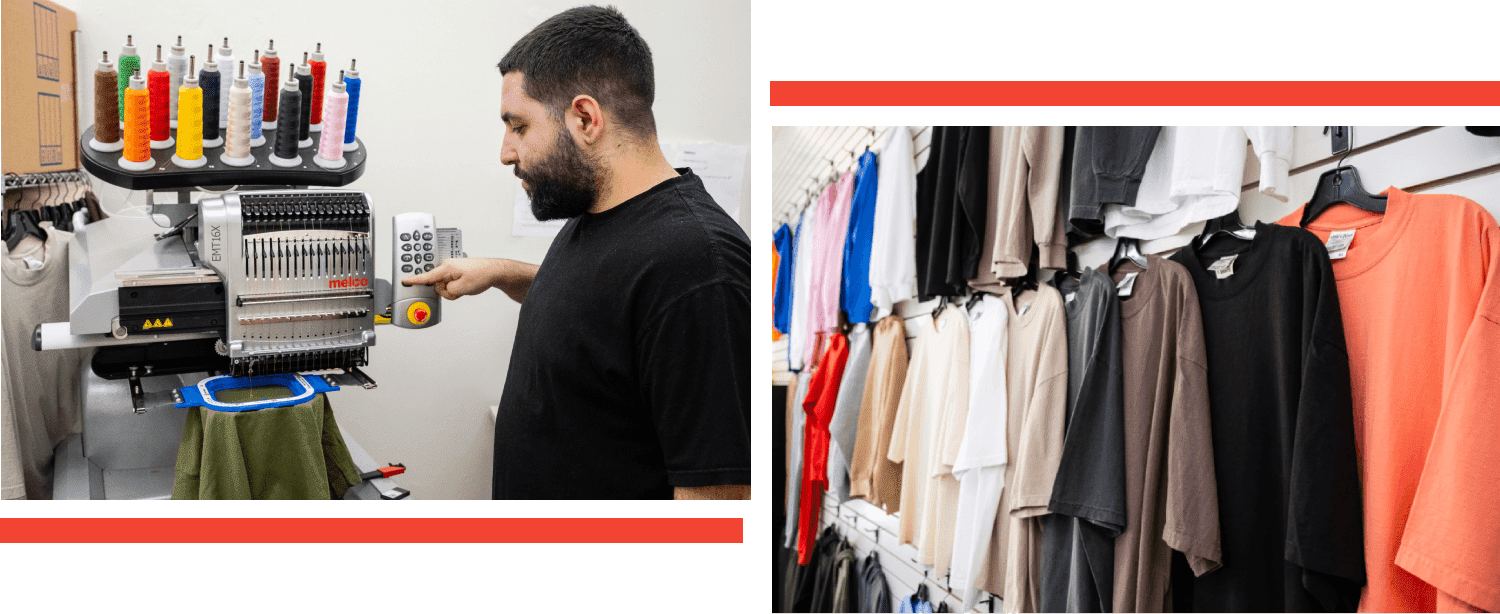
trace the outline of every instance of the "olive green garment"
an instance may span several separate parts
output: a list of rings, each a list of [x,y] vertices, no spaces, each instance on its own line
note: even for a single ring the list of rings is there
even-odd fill
[[[197,406],[188,412],[176,464],[172,499],[340,499],[360,478],[324,394],[317,394],[311,401],[298,405],[241,412],[223,412]],[[222,402],[239,403],[287,396],[287,389],[278,385],[219,391],[215,397]]]

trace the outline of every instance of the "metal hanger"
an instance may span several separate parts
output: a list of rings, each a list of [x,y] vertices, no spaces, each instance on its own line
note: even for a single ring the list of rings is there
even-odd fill
[[[1120,237],[1117,241],[1115,251],[1111,258],[1108,270],[1112,277],[1121,263],[1128,259],[1143,269],[1148,267],[1148,261],[1139,248],[1139,240],[1131,237]]]
[[[1193,240],[1195,248],[1201,250],[1216,236],[1226,236],[1247,241],[1253,240],[1257,233],[1255,227],[1245,225],[1241,220],[1237,211],[1232,211],[1220,217],[1209,220],[1200,235]]]
[[[1367,211],[1384,214],[1388,200],[1386,196],[1371,194],[1363,188],[1357,170],[1351,165],[1347,166],[1342,164],[1352,151],[1352,146],[1340,159],[1335,168],[1321,174],[1315,187],[1313,195],[1305,207],[1299,225],[1304,227],[1332,206],[1341,203],[1346,203]]]

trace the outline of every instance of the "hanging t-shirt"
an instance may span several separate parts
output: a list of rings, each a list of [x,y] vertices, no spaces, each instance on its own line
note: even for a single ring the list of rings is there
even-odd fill
[[[69,320],[69,284],[68,247],[73,233],[55,229],[49,221],[41,223],[48,235],[45,241],[28,236],[12,250],[6,248],[0,262],[3,267],[3,321],[5,356],[4,370],[3,433],[3,495],[5,499],[52,499],[54,447],[69,435],[82,432],[81,398],[77,384],[85,356],[84,350],[35,351],[31,344],[37,324]]]
[[[795,264],[793,256],[795,241],[791,228],[786,224],[782,224],[774,234],[773,241],[777,258],[777,264],[774,268],[776,275],[774,290],[773,328],[784,334],[790,332],[791,315],[793,271]]]
[[[791,436],[788,445],[790,457],[788,464],[788,489],[786,505],[786,519],[783,531],[783,547],[795,550],[797,546],[799,533],[805,444],[806,412],[803,408],[804,401],[807,399],[813,373],[809,370],[798,374],[796,390],[794,394],[790,425]]]
[[[968,607],[972,608],[978,593],[979,576],[985,566],[1004,484],[1005,469],[1008,461],[1008,403],[1006,387],[1006,370],[1008,350],[1008,312],[1002,299],[995,295],[986,294],[969,311],[970,345],[969,352],[969,409],[962,442],[953,463],[952,471],[959,484],[958,505],[954,523],[954,550],[950,586]]]
[[[979,264],[986,203],[985,190],[988,153],[988,127],[956,127],[934,126],[927,164],[917,176],[917,246],[918,292],[924,300],[933,296],[952,296],[962,294],[967,285],[967,280],[976,276]]]
[[[849,323],[870,323],[873,310],[870,282],[871,254],[878,185],[876,154],[867,150],[861,155],[855,179],[855,185],[843,258],[842,292],[841,307],[846,313]]]
[[[1008,462],[997,522],[998,529],[991,541],[990,572],[984,589],[1003,598],[1006,611],[1036,611],[1040,608],[1041,526],[1038,516],[1046,515],[1063,443],[1063,427],[1067,395],[1067,338],[1062,296],[1051,286],[1043,285],[1037,290],[1023,292],[1017,300],[1009,291],[1000,294],[1008,310],[1007,402],[1008,406]]]
[[[1259,192],[1286,202],[1293,133],[1292,126],[1182,126],[1163,127],[1141,180],[1138,196],[1133,206],[1105,205],[1105,231],[1109,236],[1154,239],[1172,235],[1193,223],[1222,216],[1237,209],[1242,188],[1248,140],[1260,161]]]
[[[1115,286],[1105,274],[1088,267],[1077,280],[1063,276],[1054,282],[1065,297],[1069,366],[1063,449],[1048,508],[1052,513],[1043,517],[1041,610],[1052,612],[1111,612],[1115,541],[1126,525],[1123,424],[1122,369],[1119,303]]]
[[[830,446],[827,467],[828,489],[840,503],[850,500],[850,469],[852,465],[856,433],[869,370],[872,346],[870,329],[867,324],[855,324],[847,336],[849,352],[841,382],[834,412],[829,424]]]
[[[1127,516],[1125,530],[1115,542],[1113,612],[1165,612],[1174,549],[1185,554],[1192,573],[1198,576],[1218,568],[1223,561],[1220,545],[1218,492],[1215,474],[1205,353],[1199,302],[1192,278],[1182,265],[1154,254],[1147,256],[1148,267],[1143,270],[1130,260],[1122,261],[1113,278],[1118,284],[1134,273],[1130,295],[1121,299],[1121,337],[1123,372],[1124,457]]]
[[[297,405],[243,412],[223,412],[199,406],[188,410],[177,456],[172,493],[172,499],[339,499],[361,479],[337,424],[326,394],[317,394],[312,400]],[[215,397],[224,402],[241,403],[286,396],[287,390],[279,385],[222,390]]]
[[[825,208],[819,213],[820,227],[818,233],[812,272],[811,299],[809,317],[809,327],[816,332],[831,333],[838,329],[842,280],[844,246],[847,236],[854,182],[854,173],[846,172],[823,193],[825,197],[819,204]]]
[[[633,499],[672,498],[676,488],[750,484],[750,415],[750,244],[743,230],[709,195],[698,176],[687,169],[606,211],[569,219],[553,241],[522,304],[495,428],[493,495],[499,498]]]
[[[1019,277],[1027,272],[1032,246],[1039,248],[1039,267],[1044,268],[1064,268],[1067,244],[1065,228],[1059,206],[1059,180],[1065,143],[1063,126],[1008,126],[990,128],[988,212],[982,245],[986,258],[969,284],[976,289],[997,292],[1003,290],[998,280]]]
[[[1080,126],[1076,130],[1069,202],[1066,223],[1068,233],[1081,238],[1099,234],[1104,231],[1104,206],[1111,204],[1134,206],[1143,174],[1161,128],[1157,126]]]
[[[889,460],[903,464],[899,534],[900,542],[917,546],[919,553],[923,550],[933,469],[932,451],[940,417],[947,406],[948,392],[943,387],[958,344],[960,327],[967,328],[961,310],[945,308],[936,318],[926,318],[925,327],[918,317],[910,323],[916,325],[919,339],[914,345],[913,356],[898,407],[888,455]],[[967,335],[965,330],[962,336],[965,362]]]
[[[806,413],[803,462],[803,484],[801,490],[801,510],[798,518],[800,538],[798,543],[799,563],[806,564],[811,553],[813,538],[819,523],[819,514],[827,484],[827,469],[830,441],[828,426],[836,406],[839,388],[849,351],[847,337],[836,333],[829,340],[827,352],[813,375],[808,394],[803,406]]]
[[[879,184],[875,202],[869,281],[875,314],[871,317],[878,319],[890,314],[895,303],[916,297],[916,171],[910,131],[906,126],[892,126],[887,129],[879,155]]]
[[[933,565],[933,575],[946,575],[951,564],[953,547],[953,532],[958,503],[959,485],[951,470],[962,442],[968,409],[970,339],[967,314],[960,307],[949,307],[937,318],[939,347],[942,353],[930,355],[929,359],[940,368],[934,387],[929,389],[928,410],[935,413],[927,451],[928,483],[920,529],[923,538],[917,542],[921,563]]]
[[[1332,206],[1307,227],[1325,242],[1334,231],[1354,232],[1344,257],[1332,260],[1348,346],[1364,502],[1366,567],[1369,581],[1360,603],[1360,611],[1500,611],[1500,524],[1493,513],[1500,508],[1500,444],[1500,305],[1500,232],[1492,215],[1471,200],[1459,196],[1414,194],[1390,187],[1384,215],[1345,205]],[[1304,212],[1299,208],[1280,221],[1295,227]]]
[[[802,371],[811,361],[807,359],[807,353],[815,341],[809,336],[808,321],[809,303],[811,299],[810,285],[812,277],[812,257],[814,240],[816,233],[817,205],[806,207],[798,222],[792,256],[794,263],[792,286],[790,326],[788,347],[789,357],[789,369],[796,372]]]
[[[1347,356],[1337,292],[1326,248],[1305,230],[1257,223],[1255,240],[1211,242],[1203,254],[1191,243],[1172,257],[1193,275],[1203,321],[1224,567],[1194,579],[1190,588],[1173,585],[1174,598],[1184,598],[1194,611],[1346,611],[1354,608],[1365,579],[1362,514]]]
[[[901,483],[901,466],[887,457],[899,403],[907,377],[908,357],[904,320],[898,316],[891,315],[880,320],[875,327],[869,368],[861,402],[851,470],[850,493],[851,498],[862,498],[890,513],[899,512]]]

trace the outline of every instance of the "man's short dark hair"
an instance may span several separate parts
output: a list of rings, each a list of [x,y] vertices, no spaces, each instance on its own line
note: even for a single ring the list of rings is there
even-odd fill
[[[624,128],[640,137],[655,135],[655,125],[651,109],[654,99],[654,71],[650,49],[644,40],[615,7],[584,6],[570,9],[549,18],[519,40],[497,65],[502,75],[514,71],[522,73],[525,94],[543,103],[552,117],[561,117],[572,100],[579,95],[592,95]]]

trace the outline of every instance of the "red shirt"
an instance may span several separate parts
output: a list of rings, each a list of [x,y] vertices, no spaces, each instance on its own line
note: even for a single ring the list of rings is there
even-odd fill
[[[817,536],[822,497],[827,485],[827,468],[831,437],[829,428],[848,355],[848,340],[842,333],[829,336],[825,354],[810,382],[807,396],[802,405],[807,415],[805,423],[802,486],[800,503],[798,553],[799,564],[807,565]]]

